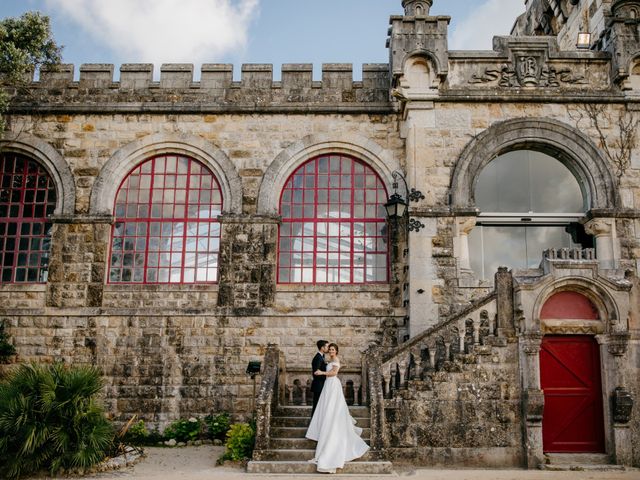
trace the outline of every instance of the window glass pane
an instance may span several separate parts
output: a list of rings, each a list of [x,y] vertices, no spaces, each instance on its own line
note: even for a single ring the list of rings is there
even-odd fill
[[[2,187],[0,191],[0,257],[3,268],[1,282],[17,282],[44,283],[47,278],[48,258],[51,230],[45,217],[55,211],[57,197],[54,186],[45,170],[34,161],[15,153],[7,152],[0,155],[0,175]]]
[[[475,190],[476,205],[484,212],[561,213],[575,213],[584,211],[585,202],[577,179],[559,160],[543,153],[526,150],[507,152],[491,161],[480,174]]]
[[[281,196],[280,212],[283,217],[283,224],[280,228],[279,255],[287,255],[291,252],[304,252],[304,256],[296,263],[295,257],[282,257],[281,262],[288,262],[292,265],[304,265],[303,269],[297,272],[284,268],[284,264],[280,262],[279,281],[330,283],[376,281],[386,281],[386,274],[382,279],[378,276],[371,280],[367,279],[364,271],[357,275],[352,275],[351,270],[355,264],[364,264],[363,256],[355,258],[355,251],[363,252],[365,247],[366,228],[363,218],[379,219],[384,226],[385,221],[383,206],[387,198],[383,184],[373,170],[363,163],[345,155],[323,155],[307,162],[298,168],[287,181]],[[381,243],[386,248],[379,252],[384,259],[384,271],[386,271],[387,254],[386,241]],[[328,218],[340,219],[340,223],[321,221]],[[378,225],[373,225],[372,238],[377,235]],[[352,242],[352,235],[359,240]],[[304,219],[304,227],[299,223]]]
[[[144,281],[154,283],[204,282],[215,281],[220,232],[217,217],[223,206],[219,184],[211,172],[192,158],[164,155],[147,160],[134,169],[123,183],[117,195],[118,203],[114,209],[118,223],[114,227],[112,241],[113,251],[131,252],[135,268],[130,275],[123,270],[108,277],[111,282]],[[208,256],[203,256],[203,264],[194,269],[196,261],[195,252],[207,252]],[[120,268],[115,262],[120,257],[112,256],[111,269]],[[125,264],[125,258],[121,257],[120,263]],[[130,262],[128,256],[126,260],[128,267]],[[149,217],[156,219],[152,223]],[[128,220],[123,222],[125,215]]]
[[[573,247],[570,235],[565,231],[566,226],[562,225],[552,226],[533,226],[511,225],[507,226],[489,225],[481,225],[474,228],[469,235],[469,247],[471,268],[480,278],[492,280],[499,266],[505,266],[511,269],[517,269],[538,268],[541,262],[543,250],[551,248]]]

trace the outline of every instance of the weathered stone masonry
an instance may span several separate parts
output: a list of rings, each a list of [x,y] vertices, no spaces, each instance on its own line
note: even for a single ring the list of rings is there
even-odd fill
[[[594,49],[578,51],[570,42],[588,2],[529,1],[511,36],[495,38],[493,51],[449,51],[447,39],[449,16],[429,17],[430,0],[404,0],[405,14],[391,16],[390,64],[365,64],[361,81],[354,81],[350,64],[325,64],[321,81],[313,81],[311,64],[284,64],[280,81],[274,81],[271,65],[243,65],[240,81],[233,81],[231,65],[204,64],[199,81],[194,81],[192,65],[165,64],[155,82],[151,65],[123,64],[119,81],[113,81],[113,65],[82,65],[76,82],[72,65],[41,74],[25,94],[15,93],[0,149],[24,154],[42,164],[53,178],[59,198],[54,216],[48,277],[45,284],[0,284],[0,319],[6,320],[20,360],[98,364],[106,378],[105,396],[109,410],[122,422],[135,414],[160,427],[177,418],[226,410],[245,419],[252,414],[253,381],[244,373],[249,360],[262,359],[269,344],[276,345],[287,370],[273,399],[301,401],[317,338],[338,340],[352,390],[371,408],[371,446],[378,457],[426,464],[535,467],[547,461],[543,452],[544,394],[540,386],[540,351],[545,335],[587,335],[596,340],[600,351],[606,458],[612,463],[640,466],[640,411],[635,404],[625,417],[621,394],[640,399],[640,328],[638,294],[640,154],[636,145],[621,177],[604,144],[614,150],[620,139],[620,118],[638,119],[640,108],[640,46],[637,35],[640,7],[636,0],[604,1],[593,17]],[[368,164],[393,194],[393,172],[399,170],[425,197],[409,204],[409,217],[425,226],[418,231],[405,232],[406,217],[390,227],[390,282],[382,284],[277,284],[279,197],[288,178],[304,161],[324,153],[347,154]],[[111,284],[107,282],[115,196],[124,177],[143,160],[164,152],[185,155],[206,165],[219,180],[223,203],[217,284]],[[549,154],[569,169],[584,190],[587,206],[581,221],[595,248],[540,251],[540,268],[498,272],[494,281],[480,279],[470,266],[469,235],[482,219],[474,194],[479,174],[495,157],[519,149]],[[554,293],[566,291],[582,293],[598,310],[598,322],[541,320],[541,308]],[[583,110],[596,104],[608,120],[597,129]],[[267,370],[277,376],[277,365]]]

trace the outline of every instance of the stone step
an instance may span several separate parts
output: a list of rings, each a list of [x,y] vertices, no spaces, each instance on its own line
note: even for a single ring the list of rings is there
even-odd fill
[[[610,456],[605,453],[544,453],[546,463],[562,464],[575,463],[590,464],[588,463],[597,464],[610,464]]]
[[[311,406],[278,406],[274,413],[271,415],[274,417],[282,416],[283,417],[302,417],[311,418]],[[352,417],[357,418],[369,418],[370,416],[369,408],[365,406],[349,406],[349,410]]]
[[[270,444],[271,448],[276,449],[315,449],[316,445],[316,442],[312,440],[304,438],[277,438],[271,437]],[[363,437],[362,438],[365,442],[369,443],[369,437]]]
[[[271,423],[272,427],[308,427],[311,418],[305,417],[283,417],[275,416],[271,418]],[[370,427],[370,418],[355,418],[357,427],[366,428]]]
[[[291,427],[271,426],[271,438],[293,438],[304,439],[307,430],[307,426],[301,427]],[[364,440],[370,438],[370,428],[364,427],[361,435]]]
[[[316,473],[316,465],[305,461],[250,461],[247,465],[247,473],[266,474],[312,474]],[[347,462],[343,469],[338,470],[337,473],[342,474],[383,475],[393,475],[393,470],[391,462],[379,461],[366,462],[366,461]]]
[[[568,464],[544,464],[540,466],[540,470],[551,471],[592,471],[596,472],[598,471],[602,472],[609,471],[624,471],[625,469],[624,465],[604,464],[584,464],[574,463]]]
[[[612,464],[611,458],[609,455],[601,453],[545,453],[545,463],[539,467],[544,470],[555,471],[616,471],[625,470],[625,466]]]
[[[315,454],[315,448],[309,449],[274,449],[262,451],[260,459],[261,458],[265,461],[288,461],[292,462],[299,461],[307,461],[313,458]],[[358,459],[358,461],[367,461],[371,459],[371,454],[368,452]]]

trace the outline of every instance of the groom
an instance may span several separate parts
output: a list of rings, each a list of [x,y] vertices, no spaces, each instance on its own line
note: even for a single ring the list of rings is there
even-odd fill
[[[323,388],[326,377],[314,374],[317,370],[326,371],[326,363],[324,357],[328,350],[329,341],[323,340],[318,340],[317,345],[318,351],[312,361],[312,369],[313,379],[311,385],[311,390],[313,393],[313,403],[311,415],[312,417],[315,410]]]

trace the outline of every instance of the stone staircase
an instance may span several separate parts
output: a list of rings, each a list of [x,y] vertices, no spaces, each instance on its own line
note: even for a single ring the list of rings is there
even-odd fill
[[[269,449],[262,451],[259,460],[252,460],[247,464],[247,473],[282,474],[311,474],[316,472],[316,465],[307,461],[314,457],[316,442],[304,438],[311,415],[311,406],[277,406],[271,417],[270,440]],[[362,457],[353,462],[349,462],[337,473],[350,474],[373,475],[387,475],[392,474],[392,463],[385,461],[377,461],[372,458],[372,454],[369,452]],[[369,408],[365,406],[349,406],[350,411],[358,426],[363,428],[362,438],[369,443],[370,437],[370,415]]]

